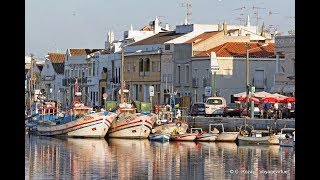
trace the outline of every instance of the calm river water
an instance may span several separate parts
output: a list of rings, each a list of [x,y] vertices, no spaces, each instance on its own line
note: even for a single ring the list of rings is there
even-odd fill
[[[238,146],[234,143],[203,142],[199,143],[191,142],[170,142],[162,143],[149,141],[148,139],[141,140],[119,139],[89,139],[67,138],[57,138],[26,135],[25,140],[25,179],[101,179],[188,179],[192,180],[213,179],[295,179],[295,150],[291,147],[282,147],[274,145],[270,146]]]

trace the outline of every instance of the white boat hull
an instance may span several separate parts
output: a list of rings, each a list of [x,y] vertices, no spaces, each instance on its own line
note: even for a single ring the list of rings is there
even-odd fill
[[[195,140],[196,141],[207,141],[212,142],[216,140],[217,138],[217,134],[206,133],[204,134],[198,135]]]
[[[170,134],[160,134],[156,133],[158,134],[150,134],[149,136],[149,140],[151,141],[155,141],[164,142],[169,141],[170,137]]]
[[[238,141],[239,145],[250,144],[266,144],[271,145],[271,144],[275,145],[279,145],[279,136],[275,135],[266,136],[258,137],[243,136],[239,134],[237,138],[238,138]]]
[[[116,113],[109,112],[106,116],[103,111],[98,113],[95,113],[89,114],[79,118],[63,124],[51,125],[44,126],[40,124],[38,125],[37,126],[37,134],[45,136],[57,136],[78,137],[101,137],[99,138],[105,137],[106,134],[113,121],[116,117]]]
[[[197,135],[198,134],[185,133],[187,134],[183,134],[173,135],[170,137],[170,140],[177,141],[194,141],[196,139]]]
[[[116,138],[131,138],[138,139],[147,138],[150,134],[152,127],[152,126],[156,119],[156,115],[151,113],[151,114],[146,115],[138,113],[135,114],[121,115],[120,114],[119,118],[113,121],[109,130],[107,133],[108,138],[109,137]]]
[[[280,142],[280,146],[293,147],[294,146],[294,142],[293,138],[283,138],[285,139],[280,138],[279,140]]]
[[[221,132],[223,133],[219,133],[217,137],[216,141],[228,142],[232,142],[236,141],[236,140],[238,136],[239,132]]]

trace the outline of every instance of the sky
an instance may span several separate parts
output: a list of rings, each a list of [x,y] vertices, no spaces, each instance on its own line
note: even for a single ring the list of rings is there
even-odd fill
[[[289,30],[294,30],[295,26],[295,0],[187,0],[87,0],[25,0],[25,55],[34,54],[36,58],[43,59],[50,52],[57,52],[64,53],[69,48],[103,49],[106,37],[108,31],[113,31],[115,35],[115,39],[122,39],[124,31],[129,30],[131,25],[135,31],[148,24],[157,16],[162,24],[168,23],[171,30],[183,23],[187,13],[191,14],[189,17],[190,23],[199,24],[217,24],[225,21],[229,24],[243,24],[242,18],[250,17],[251,25],[258,25],[260,29],[263,22],[273,32],[275,28],[285,36]]]

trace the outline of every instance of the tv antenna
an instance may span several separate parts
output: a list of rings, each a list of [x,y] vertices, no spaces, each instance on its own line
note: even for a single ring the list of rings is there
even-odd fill
[[[245,6],[238,8],[232,10],[232,11],[241,10],[245,9]]]
[[[192,13],[191,12],[191,7],[192,7],[191,3],[181,3],[180,7],[181,6],[182,7],[186,7],[187,10],[186,15],[186,20],[185,24],[189,24],[190,22]]]
[[[256,20],[257,32],[258,34],[258,24],[259,26],[258,22],[259,24],[259,19],[261,19],[261,17],[259,15],[259,10],[263,9],[267,9],[263,7],[258,7],[253,5],[252,8],[254,11],[255,9],[257,10],[253,13],[257,16],[255,16]]]
[[[278,12],[274,12],[270,10],[269,10],[268,14],[269,16],[275,14],[280,14]]]

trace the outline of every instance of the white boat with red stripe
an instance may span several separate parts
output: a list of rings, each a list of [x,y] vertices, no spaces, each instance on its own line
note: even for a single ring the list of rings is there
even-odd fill
[[[37,127],[36,134],[46,136],[56,136],[79,137],[97,137],[101,138],[105,137],[107,132],[113,121],[117,117],[116,113],[105,111],[96,112],[92,112],[92,107],[84,105],[81,101],[81,92],[78,92],[78,83],[76,78],[75,87],[75,95],[72,107],[68,111],[64,116],[54,121],[39,121]]]

